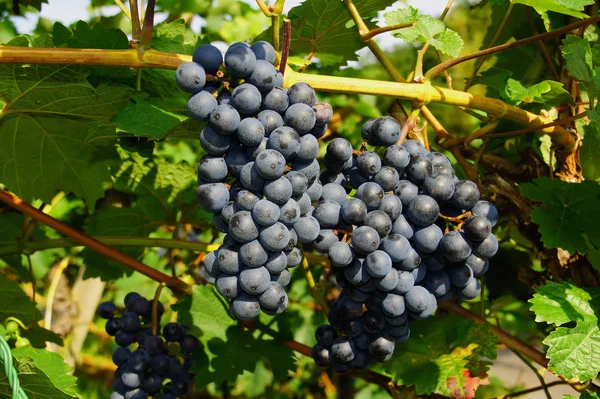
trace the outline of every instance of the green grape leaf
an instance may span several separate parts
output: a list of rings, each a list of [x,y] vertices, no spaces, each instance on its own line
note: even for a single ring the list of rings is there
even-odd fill
[[[118,112],[127,104],[132,93],[130,88],[118,85],[101,85],[95,88],[87,82],[87,74],[83,68],[60,66],[55,66],[3,64],[0,68],[0,97],[5,104],[1,113],[0,126],[0,180],[7,188],[28,201],[37,197],[49,203],[59,189],[86,199],[89,209],[93,210],[95,201],[105,194],[101,183],[109,180],[108,164],[116,155],[111,141],[116,140],[115,126],[109,123],[111,117]]]
[[[0,321],[4,321],[9,317],[14,317],[20,320],[23,324],[28,325],[32,318],[37,321],[41,319],[42,315],[35,307],[35,303],[31,301],[19,285],[15,282],[11,280],[4,274],[0,272]],[[29,339],[32,345],[36,347],[44,347],[47,341],[62,345],[62,338],[54,333],[39,326],[34,322],[32,326],[29,330],[21,330],[21,335]]]
[[[24,219],[23,214],[19,213],[9,213],[0,215],[0,245],[3,244],[7,245],[14,244],[18,238],[23,234],[23,223]]]
[[[191,328],[193,335],[197,336],[202,344],[204,352],[195,355],[196,361],[192,370],[197,375],[196,382],[199,389],[213,382],[219,384],[223,381],[228,380],[233,381],[245,371],[254,372],[258,360],[262,359],[268,361],[276,377],[281,377],[287,375],[288,371],[294,369],[294,357],[292,351],[277,342],[261,335],[242,330],[229,315],[228,304],[216,291],[214,287],[206,286],[194,286],[192,294],[185,297],[183,301],[173,307],[178,312],[179,322]]]
[[[77,384],[77,378],[70,374],[71,368],[66,364],[61,356],[53,352],[42,349],[37,349],[30,347],[20,347],[12,350],[13,355],[17,360],[22,361],[28,358],[33,360],[33,364],[41,371],[47,375],[56,387],[69,394],[75,395]]]
[[[584,390],[579,397],[579,399],[600,399],[600,397],[598,393],[589,391],[590,390]],[[563,396],[563,399],[578,399],[574,396],[570,395],[567,394]]]
[[[590,4],[593,4],[593,0],[513,0],[514,2],[530,6],[536,9],[536,11],[541,12],[551,11],[579,18],[585,18],[589,17],[584,13],[576,11],[578,10],[583,10],[583,6]]]
[[[174,225],[176,218],[176,204],[185,199],[192,198],[196,180],[196,172],[194,168],[186,163],[173,164],[162,158],[142,158],[138,153],[123,154],[120,168],[114,173],[113,180],[114,188],[123,192],[135,195],[137,200],[129,207],[113,207],[105,208],[97,212],[86,221],[85,230],[87,235],[97,236],[145,237],[163,225]],[[128,275],[133,272],[115,262],[105,258],[88,249],[83,249],[82,254],[86,262],[86,277],[100,277],[107,280],[119,278],[124,274]],[[144,249],[128,247],[123,247],[119,249],[133,257],[140,257]]]
[[[342,1],[334,0],[306,0],[299,5],[291,9],[288,15],[292,24],[291,50],[290,55],[303,56],[310,54],[319,59],[323,66],[337,66],[343,64],[347,61],[357,59],[356,52],[365,46],[353,22],[350,14]],[[354,4],[369,27],[375,26],[368,20],[379,11],[395,2],[392,0],[356,0]],[[269,28],[261,34],[257,40],[265,40],[270,41],[271,29]]]
[[[550,80],[546,80],[533,85],[529,87],[524,86],[521,82],[512,78],[513,72],[495,67],[493,67],[479,74],[475,80],[475,84],[483,84],[487,86],[487,95],[500,98],[512,104],[517,105],[523,102],[528,103],[539,103],[553,106],[561,104],[574,104],[574,100],[570,93],[564,89],[561,83]]]
[[[12,351],[14,359],[14,368],[16,369],[21,386],[29,398],[50,399],[64,399],[77,397],[74,391],[76,383],[76,378],[66,374],[70,369],[59,355],[42,349],[24,348],[17,348]],[[13,397],[12,391],[5,373],[0,373],[0,396],[9,398]]]
[[[600,304],[600,289],[576,287],[572,282],[563,281],[559,283],[549,282],[545,285],[537,288],[536,293],[529,301],[532,305],[531,309],[536,315],[536,321],[562,326],[553,331],[542,342],[549,347],[546,355],[549,359],[549,367],[555,374],[563,376],[567,379],[577,379],[582,382],[596,377],[600,369],[600,330],[596,313]],[[568,323],[575,323],[575,327],[563,327]]]
[[[599,298],[600,291],[591,291],[586,288],[581,288],[569,282],[563,281],[560,284],[549,281],[546,285],[538,287],[532,299],[528,300],[532,304],[531,309],[536,315],[536,322],[544,322],[559,326],[574,321],[587,321],[596,319],[594,308],[595,303]]]
[[[175,126],[165,133],[164,138],[177,139],[198,139],[202,130],[207,124],[192,118],[188,118],[188,119],[182,122]]]
[[[600,242],[600,231],[597,226],[600,215],[600,185],[592,181],[585,181],[581,183],[568,183],[557,179],[537,178],[531,183],[521,184],[521,192],[525,197],[541,203],[541,206],[535,207],[531,215],[532,221],[540,225],[539,229],[545,248],[561,248],[572,253],[578,251],[585,254],[588,248],[582,238],[582,234],[587,234],[591,242]]]
[[[600,68],[594,68],[593,59],[593,54],[589,42],[586,40],[573,35],[569,35],[563,40],[561,50],[566,63],[566,68],[574,79],[580,82],[590,98],[592,102],[600,95]]]
[[[147,102],[143,101],[136,104],[130,104],[114,117],[112,121],[119,124],[119,129],[133,134],[137,136],[148,137],[158,140],[163,138],[167,132],[188,118],[164,110]]]
[[[158,50],[173,53],[186,54],[191,55],[197,47],[204,43],[209,43],[209,40],[201,38],[190,29],[186,24],[184,19],[180,18],[170,22],[165,22],[158,24],[154,27],[154,32],[152,40],[152,47]]]
[[[580,159],[583,175],[588,180],[593,180],[600,181],[600,123],[592,123],[583,127],[585,134],[580,152]]]
[[[484,377],[490,363],[483,358],[492,359],[496,358],[496,347],[497,339],[491,330],[489,325],[472,322],[451,314],[443,319],[433,318],[421,320],[411,325],[411,336],[408,342],[397,346],[394,357],[383,366],[386,372],[390,373],[395,381],[403,385],[410,386],[414,385],[417,395],[423,395],[433,393],[456,397],[474,397],[473,389],[477,387],[478,383],[469,379]]]
[[[412,7],[396,10],[386,13],[384,17],[387,25],[393,25],[415,21],[419,21],[413,26],[395,31],[393,35],[410,43],[419,42],[428,42],[434,47],[440,51],[453,57],[457,57],[462,49],[464,42],[456,32],[446,27],[444,23],[440,20],[424,14],[420,14],[417,9]]]

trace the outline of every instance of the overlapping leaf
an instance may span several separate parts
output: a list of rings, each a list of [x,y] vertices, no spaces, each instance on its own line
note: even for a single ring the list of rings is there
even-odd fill
[[[59,355],[42,349],[36,349],[28,347],[17,348],[12,351],[14,359],[14,366],[17,371],[18,377],[22,388],[29,398],[50,399],[59,399],[76,398],[75,390],[76,382],[76,378],[68,374],[70,369]],[[14,396],[4,373],[0,373],[0,396],[9,398]]]
[[[186,195],[186,200],[193,199],[193,187],[196,180],[196,173],[194,168],[186,163],[173,164],[161,159],[145,159],[137,154],[123,155],[120,167],[113,177],[113,184],[116,189],[137,196],[134,205],[126,207],[111,207],[103,209],[91,217],[86,223],[85,232],[93,236],[126,236],[145,237],[163,225],[173,225],[176,220],[176,205],[179,196]],[[117,264],[87,249],[83,252],[88,268],[85,275],[107,279],[118,278],[128,271]],[[135,248],[121,248],[128,254],[135,257],[141,256],[143,250]],[[185,193],[191,190],[191,195]]]
[[[550,360],[549,367],[553,372],[570,380],[577,379],[582,382],[596,377],[600,371],[600,331],[597,314],[600,302],[600,288],[580,288],[569,282],[563,281],[559,284],[552,282],[538,288],[535,295],[530,301],[532,305],[531,309],[536,315],[536,321],[562,326],[549,334],[543,342],[548,346],[547,356]],[[564,327],[564,325],[572,322],[576,323],[574,327]]]
[[[578,251],[584,254],[589,250],[583,238],[584,234],[593,243],[600,243],[600,231],[597,227],[597,222],[600,218],[600,185],[592,181],[585,181],[581,183],[568,183],[557,179],[537,178],[531,183],[521,184],[521,193],[525,196],[542,204],[537,206],[531,214],[532,221],[540,225],[539,231],[542,235],[542,241],[547,248],[561,248],[573,253]]]
[[[587,18],[586,14],[581,12],[587,4],[588,5],[593,4],[593,0],[513,0],[514,2],[530,6],[534,8],[539,12],[543,12],[550,11],[579,18]]]
[[[218,384],[226,380],[233,380],[245,371],[254,371],[258,360],[263,359],[268,361],[275,376],[284,376],[294,367],[294,357],[291,351],[276,341],[244,331],[237,324],[229,315],[227,302],[211,287],[205,286],[195,286],[192,294],[187,296],[184,301],[174,306],[179,316],[179,321],[192,329],[194,335],[198,337],[205,351],[197,355],[193,370],[197,375],[196,381],[199,388],[213,382]]]
[[[88,207],[93,208],[95,201],[103,195],[102,183],[109,179],[107,163],[116,156],[112,143],[116,137],[115,126],[109,123],[111,117],[122,109],[128,102],[132,91],[128,87],[117,85],[101,85],[95,88],[87,80],[87,71],[78,67],[4,64],[0,68],[0,97],[4,105],[0,120],[0,180],[10,190],[27,200],[37,197],[49,203],[57,190],[72,192],[88,201]],[[11,44],[24,44],[24,40],[20,39]]]
[[[444,53],[454,57],[458,56],[464,44],[458,33],[446,27],[444,23],[440,20],[424,14],[420,14],[417,9],[413,7],[396,10],[385,14],[385,22],[389,25],[401,24],[413,21],[418,21],[414,26],[402,29],[394,32],[394,36],[398,37],[410,43],[421,42],[428,42],[435,48]]]
[[[492,359],[496,358],[496,338],[488,325],[475,323],[453,315],[440,320],[436,318],[421,320],[411,325],[411,336],[409,341],[397,347],[395,354],[391,361],[384,365],[385,370],[393,376],[394,380],[404,385],[410,386],[414,385],[417,394],[421,395],[435,393],[456,397],[474,397],[473,387],[477,387],[470,378],[484,378],[489,362],[483,358]]]
[[[573,35],[569,35],[563,41],[563,45],[561,49],[564,58],[566,62],[566,66],[569,72],[574,79],[580,82],[590,98],[592,105],[594,100],[600,95],[600,67],[594,66],[593,61],[593,54],[589,42],[586,40]]]

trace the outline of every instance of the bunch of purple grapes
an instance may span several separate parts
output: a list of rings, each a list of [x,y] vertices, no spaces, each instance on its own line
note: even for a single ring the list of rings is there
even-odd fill
[[[179,66],[176,75],[179,87],[192,93],[187,105],[191,117],[208,122],[200,135],[200,143],[206,154],[198,164],[198,201],[203,209],[214,214],[213,226],[227,234],[220,248],[206,256],[204,263],[206,273],[214,279],[218,292],[230,301],[230,313],[235,319],[248,320],[257,317],[261,310],[270,315],[278,315],[287,309],[288,298],[284,287],[290,283],[289,268],[297,266],[304,256],[297,242],[313,242],[321,229],[314,219],[308,216],[321,193],[320,174],[318,138],[323,136],[333,115],[332,107],[326,103],[318,103],[314,90],[306,83],[298,83],[287,89],[283,89],[283,75],[275,69],[276,52],[268,42],[257,42],[251,46],[245,43],[233,43],[223,56],[217,48],[209,44],[199,47],[194,54],[193,61]],[[207,81],[206,74],[222,76],[220,82]]]
[[[98,309],[99,316],[107,320],[105,328],[107,333],[115,338],[118,347],[112,354],[113,363],[117,366],[111,399],[145,399],[150,397],[160,399],[173,399],[184,396],[189,390],[195,376],[189,372],[193,362],[191,354],[200,347],[196,337],[186,333],[186,328],[177,323],[167,323],[162,329],[162,336],[153,334],[150,324],[152,319],[152,302],[135,292],[131,292],[125,296],[125,309],[119,310],[113,302],[103,302]],[[165,310],[159,301],[157,311],[157,320],[160,328],[160,319]]]
[[[498,219],[497,209],[487,201],[481,201],[477,184],[456,177],[450,160],[444,154],[428,151],[419,141],[409,140],[402,145],[396,144],[401,134],[401,125],[392,117],[382,117],[365,123],[362,137],[368,145],[387,148],[380,154],[368,150],[354,151],[347,140],[338,137],[329,143],[324,161],[327,168],[320,177],[323,184],[322,195],[312,214],[322,229],[312,245],[319,251],[327,254],[342,291],[332,304],[328,317],[330,324],[320,326],[316,332],[317,343],[313,348],[313,356],[317,364],[341,373],[354,369],[365,369],[374,361],[386,361],[392,357],[396,344],[405,342],[410,335],[409,322],[430,316],[436,311],[437,303],[456,296],[465,300],[477,298],[481,290],[478,278],[488,270],[488,260],[498,251],[498,241],[491,231]],[[354,199],[346,196],[355,190]]]

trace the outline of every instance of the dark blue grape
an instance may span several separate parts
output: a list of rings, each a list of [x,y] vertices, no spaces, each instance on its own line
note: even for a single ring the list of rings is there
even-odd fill
[[[300,134],[305,134],[311,131],[315,125],[316,121],[315,113],[311,107],[302,103],[294,103],[285,111],[284,120],[287,125],[294,129]]]
[[[245,83],[238,86],[233,90],[230,104],[242,115],[252,115],[260,108],[262,100],[260,92],[256,87],[248,83]]]
[[[290,105],[301,103],[305,104],[311,107],[317,103],[316,93],[311,86],[306,83],[302,82],[298,82],[293,85],[289,88],[287,93],[289,100]]]
[[[462,180],[456,184],[454,193],[451,199],[451,202],[454,207],[460,210],[468,211],[474,206],[476,205],[479,200],[480,196],[479,190],[477,186],[474,182],[467,180]]]
[[[406,149],[403,146],[395,144],[387,148],[384,153],[383,160],[384,165],[393,167],[399,172],[403,171],[408,165],[410,161],[410,155]]]
[[[300,162],[311,162],[318,156],[319,152],[319,144],[315,136],[311,134],[306,134],[300,137],[300,147],[296,156],[295,159]]]
[[[273,46],[269,43],[265,41],[259,41],[251,45],[251,49],[255,55],[257,60],[264,60],[272,64],[275,62],[276,56],[276,52]]]
[[[261,143],[265,135],[265,129],[262,123],[258,119],[254,118],[244,118],[239,124],[237,131],[237,137],[239,141],[243,146],[248,147],[255,147]]]
[[[193,61],[201,65],[207,73],[214,75],[218,70],[223,61],[223,57],[221,51],[216,47],[210,44],[205,44],[198,47],[195,51],[192,58]]]
[[[221,135],[214,131],[211,127],[207,126],[207,127],[203,129],[200,135],[200,143],[202,147],[208,154],[213,155],[222,155],[226,153],[230,148],[231,144],[231,137]]]
[[[249,76],[255,68],[256,62],[256,56],[249,46],[239,43],[235,43],[230,46],[225,54],[224,60],[227,70],[232,77],[241,78]]]
[[[227,176],[228,172],[228,168],[225,160],[222,156],[217,156],[205,155],[198,164],[198,177],[206,182],[213,183],[222,182]]]
[[[262,108],[266,110],[272,110],[277,112],[281,114],[285,113],[289,105],[289,100],[286,92],[280,87],[275,86],[269,93],[265,95],[262,104]]]
[[[274,130],[268,138],[267,148],[275,150],[283,155],[286,160],[291,160],[296,157],[300,149],[300,137],[296,131],[291,127],[285,125]]]
[[[244,293],[235,298],[231,303],[231,311],[233,315],[237,318],[241,320],[250,320],[258,316],[260,312],[260,305],[258,301],[258,297],[249,295]]]
[[[316,250],[322,253],[327,253],[329,249],[332,244],[339,241],[339,239],[335,233],[330,229],[322,229],[317,236],[313,242],[313,246],[314,246]],[[297,235],[300,237],[300,234]]]
[[[263,110],[257,115],[257,119],[261,122],[265,129],[265,134],[268,135],[276,129],[283,126],[283,119],[279,113],[275,111],[271,110]]]
[[[250,212],[246,211],[239,211],[234,215],[230,221],[229,226],[229,232],[232,238],[238,242],[243,243],[249,242],[258,238],[259,232],[257,227],[252,218]]]
[[[233,135],[239,127],[241,118],[237,110],[232,106],[228,104],[221,104],[210,114],[209,123],[212,128],[219,134],[227,136]]]
[[[278,309],[285,301],[287,297],[285,290],[282,285],[274,281],[270,281],[267,288],[259,297],[259,302],[262,307],[267,309],[274,310]]]
[[[106,319],[112,319],[117,309],[116,305],[112,302],[105,302],[101,304],[100,304],[98,308],[98,314],[101,318]]]
[[[390,146],[395,144],[398,140],[400,138],[401,128],[400,124],[393,118],[388,116],[384,116],[376,119],[370,127],[369,132],[369,138],[372,144],[378,146]]]
[[[203,121],[207,121],[213,111],[217,108],[218,104],[217,100],[215,99],[213,95],[206,91],[200,91],[189,98],[187,102],[187,107],[189,114],[194,118]]]
[[[275,68],[272,63],[262,60],[257,60],[253,71],[246,81],[255,86],[262,92],[267,92],[271,90],[275,85],[277,77],[278,72]]]
[[[189,335],[184,335],[180,341],[179,341],[181,348],[181,350],[185,353],[191,353],[195,351],[199,348],[200,344],[197,338],[193,336],[188,334]]]
[[[271,149],[267,149],[259,154],[256,159],[255,164],[257,171],[264,179],[273,180],[278,178],[282,176],[285,170],[286,162],[284,156],[280,153],[276,151]]]
[[[243,264],[249,267],[257,267],[261,266],[265,264],[268,258],[268,253],[263,247],[258,240],[254,240],[244,244],[240,247],[239,254],[240,259]]]
[[[131,351],[127,348],[123,347],[119,347],[114,351],[112,355],[112,359],[114,364],[119,367],[124,364],[128,361],[131,355]]]
[[[439,215],[440,211],[438,203],[431,197],[424,195],[419,195],[408,205],[407,216],[412,222],[419,226],[429,226],[435,222]]]
[[[341,138],[335,138],[328,144],[327,149],[327,156],[331,158],[334,162],[345,162],[352,157],[352,147],[349,141],[345,139]]]
[[[155,373],[148,373],[144,378],[142,382],[142,389],[148,393],[153,394],[158,392],[162,386],[162,378]]]
[[[471,210],[475,215],[482,216],[486,218],[490,221],[492,227],[496,225],[499,217],[497,208],[494,205],[487,201],[478,201]]]
[[[331,363],[331,357],[330,352],[328,348],[320,344],[316,344],[312,349],[312,356],[316,364],[321,367],[329,367]]]
[[[364,220],[364,225],[369,226],[376,230],[380,237],[380,238],[384,238],[391,232],[392,226],[392,222],[389,216],[384,212],[380,210],[374,210],[369,212],[368,212]]]
[[[176,83],[184,91],[192,93],[196,93],[202,90],[206,83],[206,73],[203,67],[199,64],[195,62],[186,62],[179,66],[176,71]]]
[[[229,191],[225,185],[221,183],[211,183],[200,185],[197,191],[197,197],[199,205],[206,211],[216,213],[221,211],[230,198],[229,195]]]

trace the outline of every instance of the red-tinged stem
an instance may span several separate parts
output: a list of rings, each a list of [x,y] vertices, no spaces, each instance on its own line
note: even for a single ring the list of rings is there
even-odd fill
[[[44,213],[5,190],[0,192],[0,201],[13,208],[31,217],[78,242],[82,245],[87,247],[110,259],[114,260],[158,282],[164,282],[175,291],[181,293],[189,286],[180,280],[167,275],[146,265],[141,262],[110,247],[64,223]]]
[[[281,60],[279,69],[283,76],[285,73],[285,71],[289,54],[291,42],[291,22],[288,18],[284,18],[283,25],[284,28],[283,45]]]

